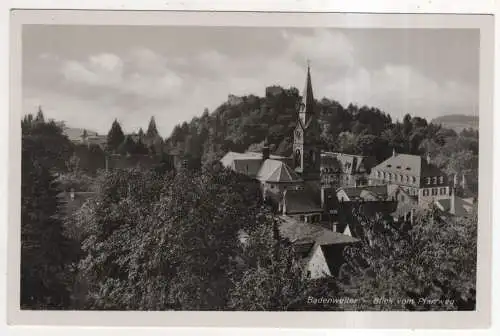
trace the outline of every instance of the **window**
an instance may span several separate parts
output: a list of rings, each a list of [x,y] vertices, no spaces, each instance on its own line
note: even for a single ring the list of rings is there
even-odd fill
[[[407,184],[408,182],[409,184],[409,176],[406,176],[405,180]]]
[[[426,180],[426,184],[429,185],[431,184],[431,177],[427,177]]]
[[[402,176],[404,175],[400,175],[400,182],[403,182],[404,177]]]
[[[444,176],[440,176],[439,179],[439,183],[442,184],[444,183]]]
[[[440,194],[442,195],[446,195],[447,193],[447,189],[445,188],[440,188]]]
[[[429,189],[424,189],[423,192],[423,196],[428,196],[429,194]]]
[[[412,177],[412,182],[415,183],[416,183],[416,177]]]
[[[438,189],[436,188],[432,188],[432,195],[434,196],[438,194]]]
[[[436,185],[437,183],[437,177],[433,177],[433,184]]]
[[[379,179],[381,176],[381,172],[379,171],[377,171],[376,174]]]

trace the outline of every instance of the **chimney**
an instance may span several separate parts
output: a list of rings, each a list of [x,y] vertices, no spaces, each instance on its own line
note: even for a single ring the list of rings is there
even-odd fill
[[[461,188],[465,190],[466,186],[466,183],[465,174],[462,174],[461,187]]]
[[[455,206],[455,187],[453,187],[452,190],[450,202],[450,207],[449,211],[451,214],[455,214],[456,211]]]
[[[286,188],[283,192],[282,201],[282,214],[285,215],[286,215],[287,210],[286,201],[286,196],[287,192]]]
[[[269,143],[267,137],[266,137],[262,151],[262,160],[264,161],[268,159],[269,159],[270,155],[270,150]]]

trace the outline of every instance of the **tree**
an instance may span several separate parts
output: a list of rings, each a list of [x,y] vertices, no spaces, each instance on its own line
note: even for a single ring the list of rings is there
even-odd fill
[[[117,149],[117,153],[124,155],[130,154],[138,154],[138,146],[130,136],[126,136],[123,142],[119,145]]]
[[[183,172],[162,177],[153,172],[127,171],[111,171],[101,176],[100,185],[96,198],[80,211],[76,225],[83,230],[83,249],[86,255],[78,267],[89,283],[88,307],[103,309],[138,309],[142,310],[157,309],[223,309],[226,305],[238,247],[238,233],[241,228],[247,228],[253,226],[262,203],[258,183],[215,165],[196,173]]]
[[[418,214],[413,225],[396,226],[391,220],[382,215],[364,216],[362,208],[354,210],[354,214],[362,228],[361,245],[347,249],[345,253],[346,264],[341,268],[340,283],[344,295],[359,299],[359,305],[355,308],[366,310],[448,310],[473,309],[475,298],[475,285],[477,218],[457,219],[442,216],[434,209]],[[373,298],[382,298],[386,301],[377,301]],[[421,301],[424,297],[427,301]]]
[[[52,171],[56,163],[53,159],[53,141],[60,138],[60,132],[54,132],[52,140],[47,134],[47,130],[55,130],[52,124],[47,125],[39,118],[36,126],[32,128],[25,128],[22,140],[21,197],[21,309],[68,309],[70,304],[70,296],[68,288],[68,266],[74,256],[74,247],[71,241],[64,236],[62,223],[58,214],[62,205],[59,200],[58,195],[60,191]]]
[[[35,122],[40,123],[45,123],[45,120],[43,112],[41,107],[40,105],[35,119]]]
[[[63,133],[62,129],[52,120],[45,123],[41,109],[36,120],[31,114],[24,117],[21,123],[22,135],[22,141],[32,144],[29,146],[36,146],[36,151],[38,151],[36,158],[41,165],[52,171],[59,172],[66,171],[66,164],[73,152],[73,146],[67,137]]]
[[[117,151],[119,146],[124,142],[125,138],[125,136],[119,123],[116,119],[115,119],[112,124],[110,131],[108,132],[107,139],[107,147],[108,151],[112,152],[116,152]]]
[[[154,116],[152,116],[149,123],[148,128],[146,132],[146,137],[150,139],[154,139],[158,137],[159,137],[159,132],[158,132]]]
[[[247,239],[242,245],[242,249],[239,268],[240,272],[236,277],[236,282],[230,293],[229,308],[235,310],[254,311],[252,310],[267,311],[312,310],[326,308],[319,306],[308,306],[307,301],[310,296],[317,296],[324,287],[309,281],[300,265],[293,247],[280,238],[278,230],[279,220],[267,212],[262,212],[259,217],[260,221],[250,232]]]

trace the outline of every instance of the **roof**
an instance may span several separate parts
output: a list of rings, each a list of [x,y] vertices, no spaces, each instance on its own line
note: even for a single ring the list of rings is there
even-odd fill
[[[281,236],[287,239],[295,245],[304,245],[312,243],[320,245],[327,245],[346,244],[355,243],[359,241],[358,239],[324,228],[320,225],[301,222],[291,217],[283,216],[283,220],[279,228]]]
[[[296,190],[287,190],[283,193],[284,205],[284,209],[286,214],[303,214],[323,212],[321,205],[316,202],[314,197],[309,190],[305,189],[298,189]]]
[[[321,161],[322,165],[334,166],[334,168],[338,169],[344,173],[348,174],[352,174],[361,173],[365,171],[369,171],[371,167],[373,159],[371,157],[358,155],[335,152],[325,152],[321,154]]]
[[[281,161],[272,159],[266,159],[262,164],[257,175],[257,179],[261,181],[278,183],[297,182],[302,181],[293,170],[287,165]]]
[[[262,153],[252,152],[239,153],[229,151],[220,161],[224,167],[230,168],[234,171],[253,177],[257,176],[261,168],[262,162]],[[287,160],[286,157],[274,155],[270,155],[270,159],[274,160],[283,161]]]
[[[308,65],[307,72],[306,82],[302,96],[301,105],[299,111],[300,114],[305,114],[304,119],[299,118],[300,125],[304,128],[308,128],[311,123],[315,118],[312,118],[312,115],[314,115],[315,102],[313,94],[312,82],[311,77],[310,71],[310,67]]]
[[[345,259],[344,255],[344,251],[345,245],[341,244],[336,244],[334,245],[321,245],[320,247],[322,251],[325,260],[331,275],[334,276],[338,276],[341,267],[344,263]]]
[[[373,170],[377,170],[381,171],[394,173],[414,176],[443,175],[443,173],[434,165],[429,163],[424,159],[420,156],[407,154],[395,154],[383,162],[373,168]]]
[[[442,199],[435,202],[438,207],[443,211],[449,212],[457,216],[466,216],[470,214],[474,205],[474,200],[471,198],[461,198],[456,196],[452,196],[448,199]],[[452,198],[454,198],[455,204],[455,210],[454,213],[451,209],[451,204]]]
[[[374,201],[387,200],[389,193],[389,185],[372,185],[370,186],[348,187],[339,188],[336,192],[344,191],[349,198],[350,201],[359,200],[370,201]]]
[[[407,203],[398,202],[398,205],[396,209],[391,215],[394,218],[399,218],[403,217],[408,214],[413,210],[417,209],[418,207],[415,205]]]

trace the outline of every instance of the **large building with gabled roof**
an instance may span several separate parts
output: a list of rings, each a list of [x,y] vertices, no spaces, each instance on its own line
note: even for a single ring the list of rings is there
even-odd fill
[[[369,180],[370,185],[385,184],[394,184],[399,186],[411,195],[417,197],[419,205],[424,206],[431,203],[436,200],[450,198],[450,188],[447,175],[443,172],[435,165],[431,163],[429,158],[423,158],[417,155],[404,154],[400,154],[393,151],[393,155],[382,163],[372,168]]]

